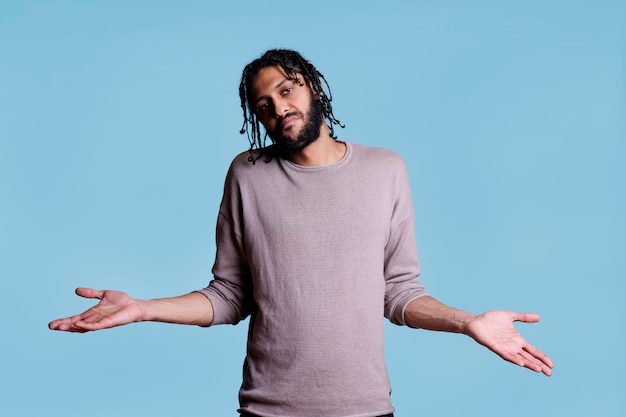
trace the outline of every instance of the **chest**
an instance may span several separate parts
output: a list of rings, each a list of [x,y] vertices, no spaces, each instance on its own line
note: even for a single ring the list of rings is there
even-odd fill
[[[349,176],[335,176],[326,173],[319,175],[294,176],[282,181],[269,181],[254,187],[247,193],[242,195],[243,218],[248,232],[244,236],[250,245],[261,242],[294,247],[299,240],[314,241],[318,244],[329,244],[334,241],[341,241],[343,245],[361,245],[365,239],[383,245],[387,238],[394,206],[393,187],[391,183],[373,175]]]

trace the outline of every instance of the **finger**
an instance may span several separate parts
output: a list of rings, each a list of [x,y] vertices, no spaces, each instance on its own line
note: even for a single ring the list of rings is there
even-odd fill
[[[87,298],[94,298],[101,299],[104,295],[104,291],[102,290],[96,290],[89,288],[80,287],[75,290],[76,294],[82,297]]]
[[[81,318],[82,314],[78,314],[80,315],[75,315],[70,317],[57,319],[52,321],[48,324],[48,326],[51,330],[55,330],[59,328],[61,326],[66,327],[66,325],[70,325],[75,322],[79,321]]]
[[[529,369],[536,372],[542,372],[549,376],[551,373],[549,367],[541,362],[531,354],[525,350],[521,349],[514,352],[504,351],[500,351],[499,354],[503,359],[512,363],[518,366]]]
[[[108,318],[100,318],[102,319],[88,321],[84,320],[79,321],[73,324],[77,327],[85,331],[91,331],[107,329],[115,326],[114,322]]]
[[[551,359],[545,354],[533,346],[529,344],[523,348],[527,352],[547,367],[550,368],[554,368],[554,365]]]
[[[544,363],[534,358],[528,360],[527,365],[526,367],[536,372],[540,372],[547,376],[551,376],[552,374],[552,369]]]
[[[76,322],[80,322],[81,327],[82,326],[86,324],[89,325],[103,321],[106,321],[110,319],[106,317],[106,316],[95,311],[88,311],[78,320]]]
[[[48,323],[48,328],[51,330],[60,330],[59,328],[61,325],[61,319],[56,319],[58,320],[54,320]]]
[[[92,308],[82,313],[68,317],[54,320],[47,325],[52,330],[76,331],[72,329],[76,328],[76,323],[89,319],[95,315],[97,315]]]
[[[532,323],[539,322],[540,320],[540,315],[533,313],[517,313],[514,318],[514,321],[516,321],[528,323]]]
[[[522,350],[519,354],[519,355],[523,360],[524,365],[523,366],[527,368],[536,372],[542,372],[543,370],[543,364],[533,356],[524,350]]]
[[[540,372],[547,376],[551,376],[552,374],[553,363],[548,357],[530,346],[533,349],[537,352],[541,354],[540,357],[535,356],[535,354],[531,354],[526,350],[522,350],[519,355],[522,356],[525,362],[524,367],[528,368],[536,372]]]
[[[48,324],[49,329],[59,331],[76,332],[83,333],[88,331],[80,327],[75,326],[74,322],[68,319],[59,319],[53,321]]]
[[[552,375],[552,368],[547,366],[543,366],[542,369],[542,373],[548,377]]]
[[[493,351],[497,354],[503,359],[514,364],[518,366],[523,367],[525,366],[525,360],[516,352],[512,352],[505,350],[502,350],[498,351]]]

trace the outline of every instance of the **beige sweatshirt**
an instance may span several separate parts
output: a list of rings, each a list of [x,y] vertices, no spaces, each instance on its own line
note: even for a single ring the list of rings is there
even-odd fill
[[[384,358],[383,315],[398,325],[404,325],[403,311],[408,302],[427,293],[418,280],[419,268],[414,230],[413,208],[407,173],[402,159],[392,151],[347,143],[347,152],[341,161],[327,166],[301,167],[279,157],[266,164],[261,158],[254,165],[247,161],[248,152],[236,157],[228,173],[217,225],[217,252],[213,272],[215,279],[202,291],[212,303],[215,316],[213,324],[236,323],[250,315],[249,333],[240,398],[241,410],[267,417],[365,417],[391,413],[390,386]]]

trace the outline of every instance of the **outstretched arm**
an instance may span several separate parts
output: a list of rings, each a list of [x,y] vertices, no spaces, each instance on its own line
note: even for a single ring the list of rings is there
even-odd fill
[[[79,315],[53,320],[47,326],[52,330],[57,330],[73,332],[84,332],[105,329],[141,321],[150,321],[207,326],[211,324],[213,319],[213,310],[211,302],[203,295],[199,293],[191,293],[177,297],[149,300],[140,300],[134,299],[122,292],[107,290],[96,290],[88,288],[77,288],[76,294],[85,298],[99,299],[99,303]]]
[[[541,372],[548,376],[552,374],[553,364],[549,357],[527,342],[517,331],[512,324],[516,321],[531,323],[540,321],[539,315],[528,313],[518,313],[507,311],[489,311],[480,315],[471,314],[445,305],[430,296],[424,296],[414,300],[405,308],[405,320],[408,326],[430,330],[453,332],[466,334],[504,359],[519,366],[528,368],[536,372]]]

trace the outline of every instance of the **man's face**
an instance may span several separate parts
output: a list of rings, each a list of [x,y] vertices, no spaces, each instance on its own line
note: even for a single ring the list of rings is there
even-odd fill
[[[290,79],[281,67],[271,66],[260,70],[253,81],[251,98],[254,110],[259,120],[264,126],[269,136],[280,149],[292,153],[296,153],[302,150],[311,143],[318,139],[324,118],[322,106],[319,101],[315,99],[309,87],[305,84],[302,76],[298,74],[298,80]]]

